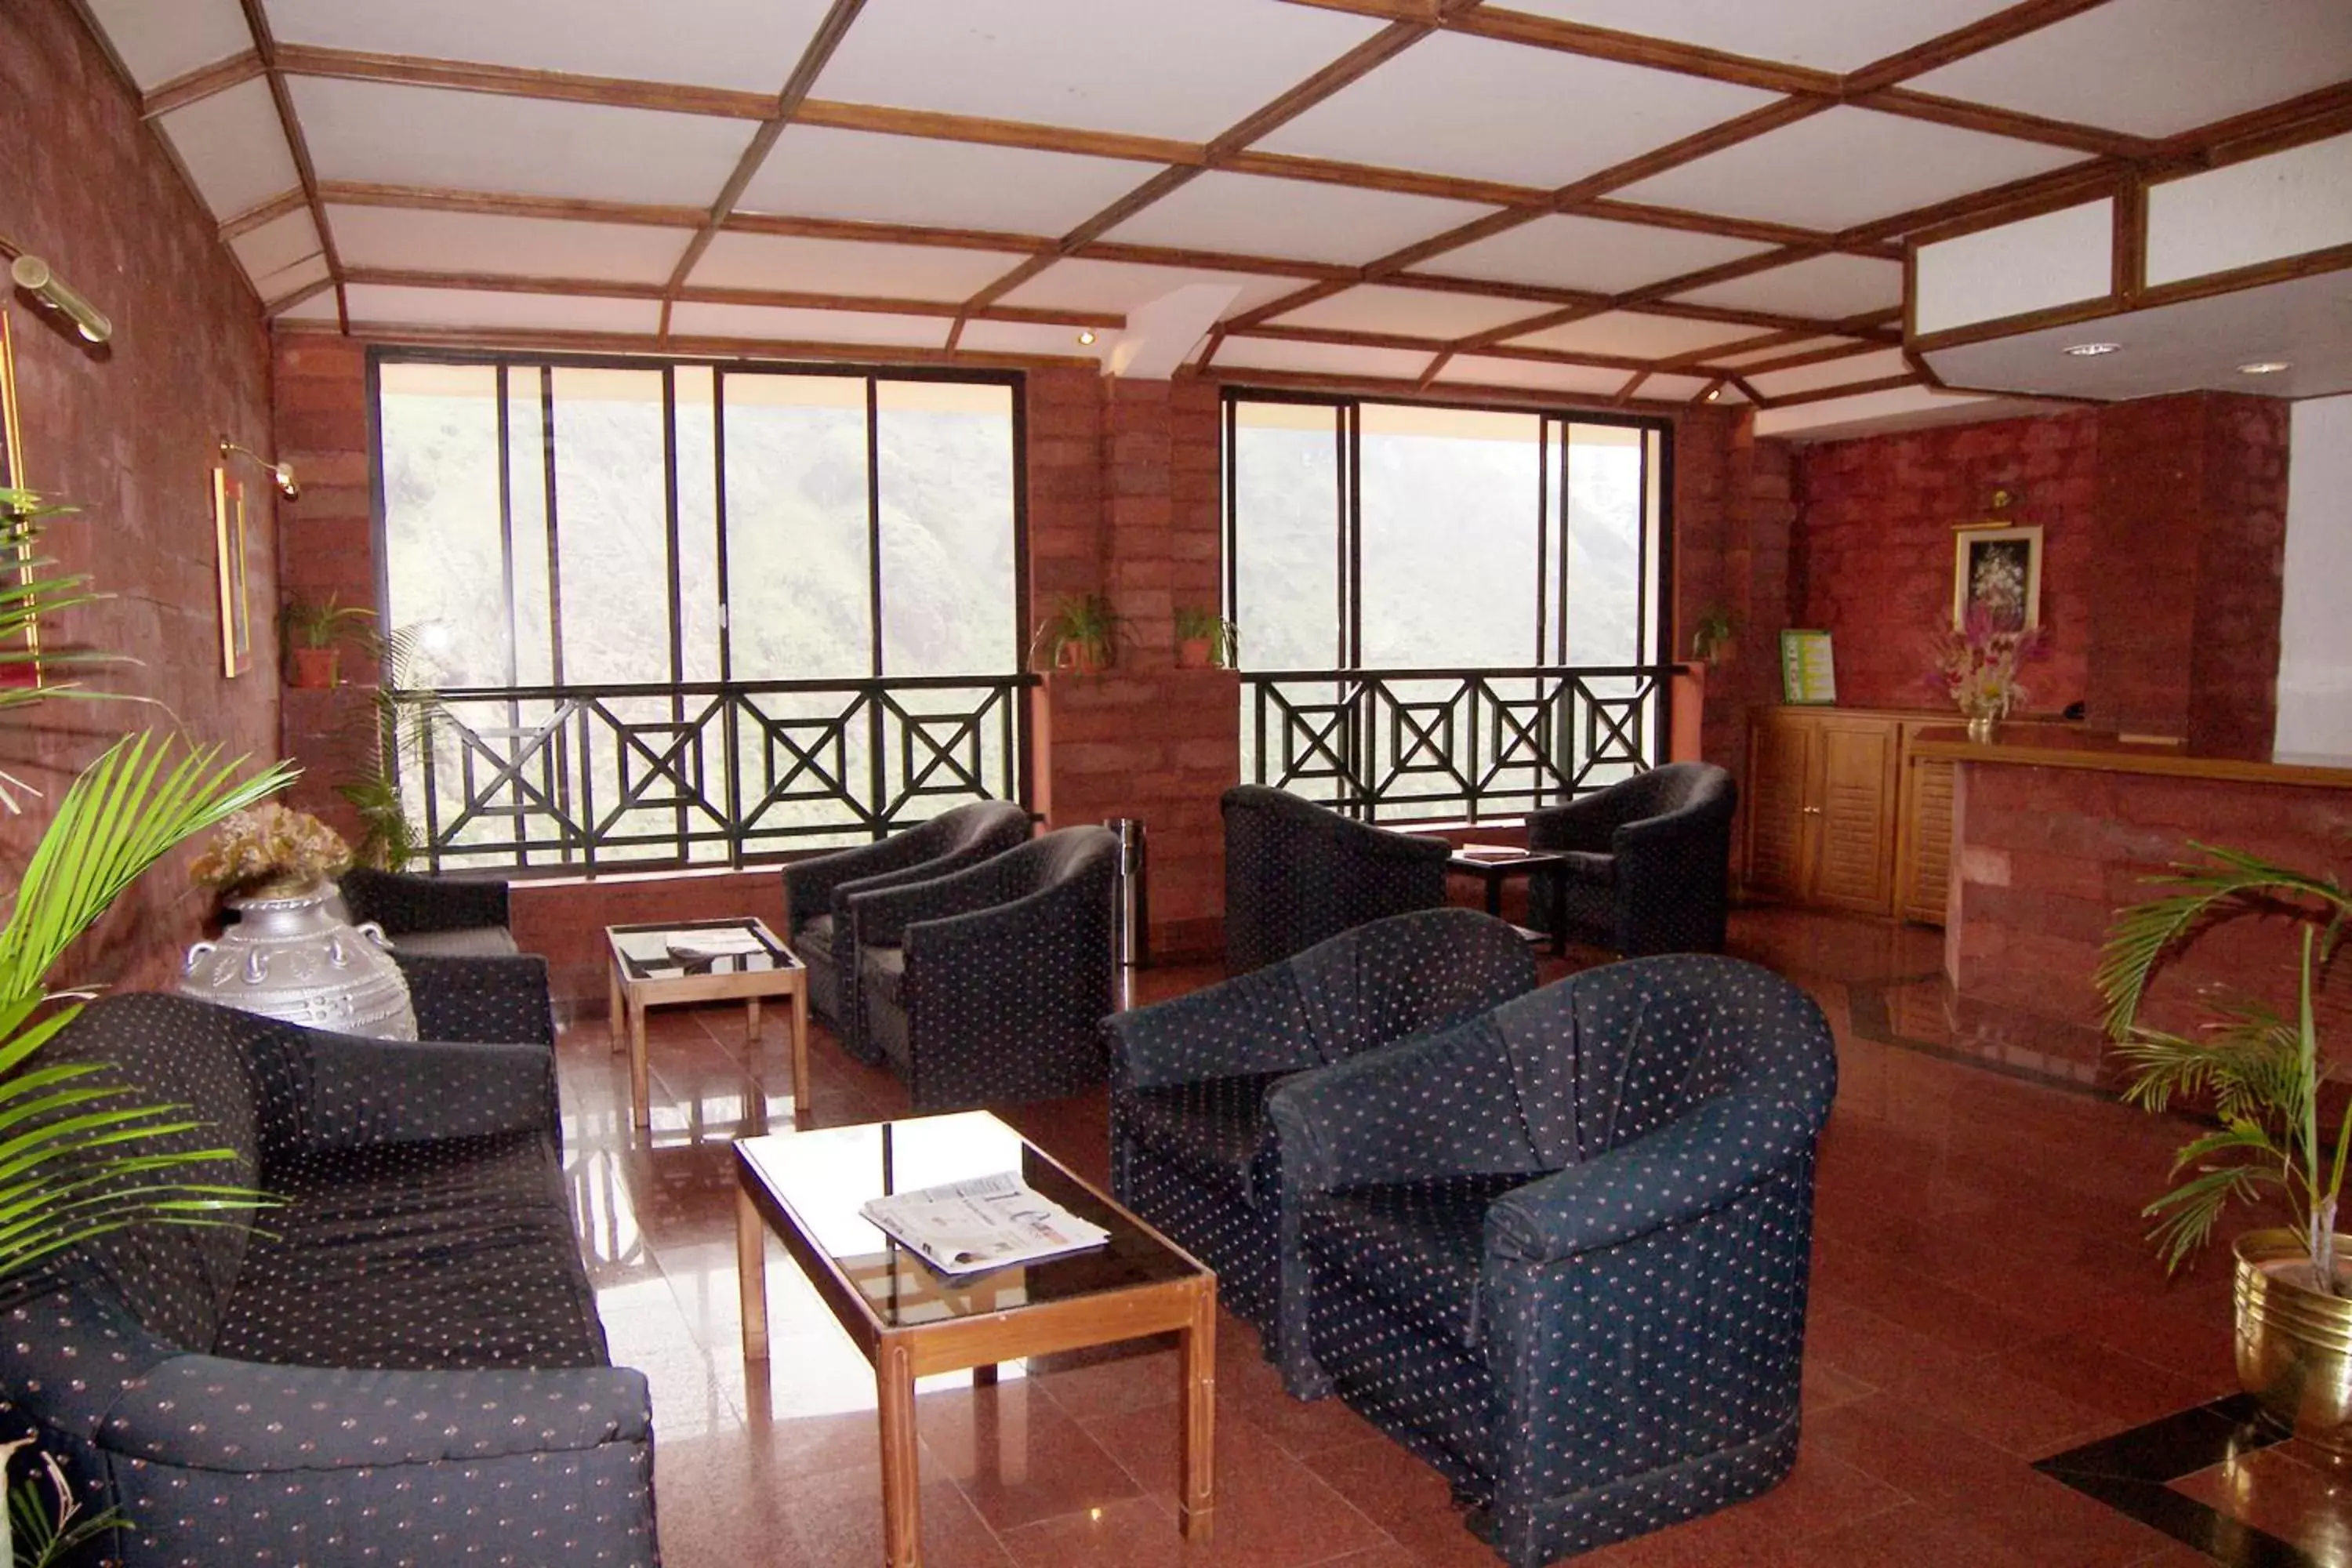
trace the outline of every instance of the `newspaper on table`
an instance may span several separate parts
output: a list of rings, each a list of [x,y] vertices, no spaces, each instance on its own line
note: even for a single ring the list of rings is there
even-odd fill
[[[1109,1232],[1074,1215],[1024,1184],[1016,1174],[1008,1172],[869,1199],[859,1207],[863,1216],[945,1273],[963,1274],[1039,1260],[1101,1245]]]
[[[724,957],[761,955],[769,950],[758,934],[748,930],[722,929],[675,933],[667,940],[666,948],[670,958],[682,962],[708,961]]]

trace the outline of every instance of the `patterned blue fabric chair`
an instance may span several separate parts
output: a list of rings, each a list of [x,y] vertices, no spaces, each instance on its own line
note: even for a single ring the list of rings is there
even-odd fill
[[[1535,987],[1536,963],[1523,940],[1507,925],[1477,911],[1449,907],[1393,916],[1339,934],[1286,961],[1184,996],[1107,1019],[1112,1062],[1111,1167],[1114,1195],[1217,1271],[1221,1304],[1255,1327],[1295,1394],[1326,1392],[1306,1352],[1303,1330],[1304,1271],[1282,1271],[1284,1221],[1275,1153],[1265,1135],[1265,1092],[1292,1075],[1468,1017]]]
[[[1345,931],[1394,914],[1445,905],[1448,844],[1441,839],[1399,833],[1361,823],[1279,789],[1244,784],[1227,790],[1221,800],[1224,835],[1224,931],[1227,973],[1237,975],[1282,961]]]
[[[1561,805],[1531,811],[1527,817],[1528,848],[1565,854],[1567,867],[1532,873],[1528,906],[1535,918],[1548,925],[1555,907],[1564,910],[1570,935],[1631,957],[1674,952],[1718,952],[1725,944],[1732,826],[1738,800],[1737,784],[1726,770],[1702,762],[1665,764]]]
[[[429,876],[352,867],[337,881],[346,917],[352,924],[372,921],[381,926],[397,952],[419,956],[478,958],[515,954],[519,951],[510,930],[509,885],[504,879]]]
[[[787,914],[786,942],[808,968],[809,1008],[853,1057],[870,1065],[883,1065],[885,1055],[864,1034],[865,1011],[859,992],[861,967],[846,919],[849,896],[950,874],[1017,847],[1031,837],[1031,820],[1024,807],[1011,802],[987,801],[965,805],[870,844],[793,862],[782,870]]]
[[[358,1562],[656,1564],[649,1392],[640,1373],[612,1367],[580,1253],[555,1141],[552,1053],[535,1046],[395,1043],[327,1034],[177,996],[128,994],[96,1002],[42,1048],[45,1064],[109,1063],[98,1081],[121,1084],[150,1102],[185,1106],[197,1128],[171,1137],[181,1148],[230,1148],[234,1162],[198,1168],[193,1179],[260,1187],[283,1202],[202,1229],[143,1222],[87,1241],[10,1286],[0,1308],[0,1436],[29,1429],[68,1466],[93,1507],[120,1507],[135,1527],[107,1537],[106,1552],[131,1567]]]
[[[1099,1021],[1117,1005],[1111,920],[1117,839],[1104,827],[1058,829],[955,873],[877,889],[862,882],[845,898],[847,938],[858,955],[866,1039],[907,1082],[914,1110],[932,1111],[1066,1095],[1103,1082],[1104,1062]]]
[[[1344,1400],[1443,1472],[1507,1563],[1524,1568],[1706,1512],[1768,1489],[1795,1459],[1816,1140],[1835,1091],[1835,1047],[1819,1008],[1787,980],[1739,960],[1678,954],[1622,963],[1571,976],[1450,1029],[1390,1047],[1276,1087],[1267,1100],[1311,1295],[1307,1332],[1313,1354]]]

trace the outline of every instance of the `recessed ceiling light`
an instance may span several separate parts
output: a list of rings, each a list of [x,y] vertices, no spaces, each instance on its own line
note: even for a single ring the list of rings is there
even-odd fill
[[[2063,351],[2067,355],[2085,358],[2101,356],[2119,351],[2123,345],[2111,342],[2090,342],[2065,346]]]
[[[1077,335],[1077,342],[1082,345],[1092,345],[1097,340],[1097,334],[1092,329],[1081,330]]]
[[[1710,387],[1704,393],[1704,402],[1714,403],[1719,401],[1723,394],[1723,388],[1718,385]]]
[[[2240,374],[2250,375],[2263,375],[2280,373],[2292,368],[2291,362],[2274,361],[2256,361],[2240,364],[2237,369]]]

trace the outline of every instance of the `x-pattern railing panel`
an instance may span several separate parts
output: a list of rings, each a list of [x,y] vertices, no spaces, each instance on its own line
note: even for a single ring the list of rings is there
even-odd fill
[[[1661,762],[1670,665],[1453,669],[1360,669],[1245,675],[1245,738],[1253,738],[1255,782],[1297,790],[1362,818],[1490,817],[1565,799]]]
[[[1009,675],[877,680],[466,689],[433,694],[426,760],[404,770],[403,790],[432,867],[593,867],[604,859],[643,864],[736,864],[797,847],[866,840],[964,801],[1020,795],[1022,691],[1034,678]]]

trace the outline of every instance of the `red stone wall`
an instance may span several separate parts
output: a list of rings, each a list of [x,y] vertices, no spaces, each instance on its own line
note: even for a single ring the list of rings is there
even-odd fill
[[[1959,919],[1946,929],[1947,969],[1961,996],[2069,1023],[2096,1024],[2101,1006],[2091,979],[2114,910],[2154,896],[2144,879],[2194,857],[2190,840],[2231,847],[2309,871],[2352,874],[2352,794],[2343,790],[1980,763],[1962,767],[1954,839]],[[2150,998],[2147,1020],[2159,1027],[2188,1028],[2202,1015],[2197,1000],[2210,986],[2293,1010],[2294,947],[2281,921],[2247,919],[2213,927],[2167,965]],[[2352,971],[2336,964],[2322,1036],[2343,1043],[2352,1024]]]
[[[129,655],[139,662],[100,674],[92,684],[154,700],[154,705],[48,703],[0,728],[0,767],[50,793],[123,731],[152,726],[265,761],[278,752],[274,492],[248,468],[252,668],[234,680],[223,676],[211,485],[220,437],[270,452],[270,357],[258,308],[202,210],[67,0],[19,0],[0,9],[0,232],[45,260],[114,320],[116,332],[104,349],[90,349],[18,293],[0,294],[13,340],[28,483],[82,510],[53,529],[47,542],[67,570],[89,572],[105,602],[56,616],[48,636]],[[184,880],[184,851],[136,884],[69,965],[68,979],[165,986],[210,910],[210,899]],[[26,817],[0,817],[0,878],[11,883],[49,810],[37,801]]]
[[[2015,523],[2042,526],[2042,623],[2050,634],[2050,652],[2026,677],[2032,711],[2054,713],[2085,695],[2090,672],[2104,414],[2087,410],[2043,417],[1946,427],[1810,447],[1798,458],[1802,520],[1798,531],[1796,625],[1832,630],[1840,701],[1847,705],[1915,708],[1942,705],[1927,680],[1935,633],[1950,626],[1955,525],[1988,519],[1993,490],[2007,488],[2014,499],[2006,514]]]
[[[2273,747],[2283,605],[2290,404],[2281,399],[2216,394],[2205,396],[2205,482],[2199,522],[2198,595],[2189,679],[2188,738],[2192,749],[2205,754],[2267,760]]]

